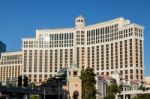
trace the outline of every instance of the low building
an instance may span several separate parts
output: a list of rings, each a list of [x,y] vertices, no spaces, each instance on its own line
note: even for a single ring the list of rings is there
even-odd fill
[[[144,76],[144,83],[145,81],[144,86],[146,89],[150,89],[150,76],[146,76],[145,78]]]
[[[99,99],[103,99],[107,94],[107,86],[112,84],[113,83],[114,83],[117,81],[113,78],[108,76],[102,75],[97,75],[96,78],[96,98]]]
[[[130,80],[122,78],[122,76],[119,72],[115,71],[112,74],[112,76],[101,75],[97,75],[96,78],[96,88],[97,92],[96,93],[97,99],[104,99],[105,95],[106,97],[108,92],[107,87],[110,86],[111,86],[111,84],[115,83],[119,84],[117,85],[120,86],[120,93],[117,93],[117,97],[119,97],[116,99],[131,99],[137,95],[140,94],[146,94],[150,92],[148,85],[150,84],[149,82],[149,78],[147,76],[145,80],[146,82],[141,81],[143,80]]]
[[[17,51],[15,52],[7,52],[1,53],[0,66],[0,81],[3,82],[9,82],[9,81],[14,83],[14,79],[17,79],[18,76],[23,74],[21,74],[22,72],[22,51]]]

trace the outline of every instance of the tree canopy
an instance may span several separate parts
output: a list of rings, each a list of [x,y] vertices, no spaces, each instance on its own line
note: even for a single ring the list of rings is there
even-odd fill
[[[150,99],[150,94],[140,94],[135,97],[132,99]]]
[[[113,83],[113,84],[110,85],[112,86],[107,86],[107,96],[103,99],[115,99],[115,95],[120,92],[120,88],[117,83]]]
[[[96,92],[95,83],[96,85],[95,75],[93,69],[89,67],[86,68],[86,69],[81,72],[81,77],[80,77],[82,81],[82,95],[84,99],[96,99],[96,95],[95,97]]]

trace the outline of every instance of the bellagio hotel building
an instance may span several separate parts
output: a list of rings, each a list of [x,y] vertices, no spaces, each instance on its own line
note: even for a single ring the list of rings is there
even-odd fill
[[[113,71],[119,71],[123,78],[130,80],[143,80],[144,70],[144,46],[143,48],[144,41],[144,37],[143,26],[132,23],[130,21],[123,18],[117,18],[112,20],[91,25],[86,26],[86,21],[84,17],[80,16],[75,19],[75,27],[68,28],[52,29],[44,29],[36,30],[36,38],[23,38],[22,41],[23,64],[22,71],[21,75],[28,75],[30,82],[34,82],[39,83],[46,80],[50,77],[56,75],[58,71],[62,68],[70,66],[73,63],[77,64],[79,68],[84,69],[88,66],[93,67],[95,74],[111,75]]]

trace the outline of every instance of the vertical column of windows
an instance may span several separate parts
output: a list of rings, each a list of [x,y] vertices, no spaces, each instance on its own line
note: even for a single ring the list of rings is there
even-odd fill
[[[137,68],[136,70],[136,79],[139,79],[139,75],[137,74],[139,74],[139,70]]]
[[[70,49],[70,65],[73,64],[73,49]]]
[[[120,68],[123,68],[123,48],[122,41],[120,41]]]
[[[101,70],[104,70],[104,45],[101,45]]]
[[[55,65],[54,71],[57,72],[57,68],[58,60],[58,50],[55,50],[55,56],[54,60],[55,62],[54,61]]]
[[[106,44],[106,68],[108,71],[109,67],[109,44]]]
[[[119,31],[119,37],[120,39],[123,38],[123,31]]]
[[[37,54],[37,50],[34,50],[34,72],[37,72],[37,59],[38,55]]]
[[[57,47],[57,37],[56,36],[58,35],[54,34],[53,33],[54,37],[54,41],[53,46],[56,47]]]
[[[87,31],[87,45],[89,45],[89,31]]]
[[[76,34],[76,45],[80,45],[80,41],[81,43],[80,38],[80,31],[77,31]]]
[[[95,49],[93,45],[92,47],[92,67],[94,70],[95,62],[95,53],[94,49]]]
[[[11,71],[8,65],[7,67],[7,77],[6,79],[7,81],[10,76],[10,73]]]
[[[138,67],[138,39],[135,39],[135,50],[136,62],[136,67]]]
[[[99,54],[100,50],[99,52],[99,46],[97,46],[96,49],[96,54],[97,62],[96,60],[97,64],[97,68],[96,66],[97,71],[99,71],[99,63],[100,65],[99,60],[100,56],[99,58],[100,52]]]
[[[3,81],[5,81],[6,71],[6,67],[3,67],[3,73],[4,77],[3,75]]]
[[[14,70],[15,74],[15,78],[18,77],[17,74],[18,71],[17,70],[18,66],[15,66],[15,72]],[[12,74],[12,76],[13,76],[13,75]]]
[[[126,69],[128,66],[128,56],[127,52],[128,54],[127,49],[127,40],[125,40],[124,43],[124,52],[125,50],[124,54],[125,66]]]
[[[113,43],[111,43],[111,69],[115,68],[114,67],[114,53],[112,52],[114,52],[113,48],[114,50]]]
[[[1,67],[1,73],[0,71],[1,75],[1,81],[3,81],[3,78],[5,74],[3,73],[4,71],[4,67]]]
[[[62,38],[61,40],[61,34],[59,34],[59,38],[58,45],[59,43],[58,47],[61,47],[61,42]]]
[[[140,42],[140,67],[143,67],[143,43],[141,39]]]
[[[138,34],[138,28],[134,28],[135,34],[135,36],[138,36],[139,32]]]
[[[65,33],[64,36],[64,47],[67,47],[68,45],[68,33]]]
[[[84,39],[84,31],[81,31],[81,45],[84,45],[85,40]]]
[[[96,29],[96,43],[99,43],[100,41],[100,32],[99,34],[100,29]]]
[[[44,51],[40,50],[39,61],[39,72],[42,72],[42,67],[43,63],[42,58],[43,60],[42,56],[43,58],[43,52]]]
[[[30,73],[28,76],[28,81],[31,82],[32,76]]]
[[[115,42],[115,64],[117,70],[118,67],[118,42]]]
[[[104,42],[105,35],[104,30],[104,28],[102,28],[102,42]]]
[[[32,50],[29,50],[29,72],[32,72]]]
[[[85,43],[84,38],[84,31],[77,31],[76,34],[76,44],[79,45],[84,45],[84,41]]]
[[[39,74],[39,83],[43,82],[42,81],[42,74]]]
[[[37,82],[37,74],[34,74],[33,78],[34,76],[34,82]]]
[[[130,69],[130,79],[133,80],[133,69]]]
[[[122,32],[124,32],[124,38],[128,37],[128,33],[129,35],[128,30],[129,29],[126,29]]]
[[[128,70],[125,70],[125,79],[128,79]]]
[[[65,66],[68,66],[68,49],[65,49]]]
[[[2,68],[1,66],[1,73],[0,71],[1,75],[1,81],[5,80],[4,79],[5,74],[4,71],[5,71],[3,66]]]
[[[24,66],[23,69],[25,73],[27,70],[27,50],[24,50]]]
[[[50,67],[49,70],[52,74],[53,61],[53,50],[50,50],[50,61],[49,59],[50,63]]]
[[[133,49],[132,45],[133,47],[132,43],[132,39],[130,39],[129,42],[129,46],[130,50],[129,48],[130,52],[129,50],[130,54],[129,52],[130,56],[129,54],[130,58],[130,67],[133,67]]]
[[[132,36],[133,34],[133,28],[129,28],[128,30],[129,32],[129,36]]]
[[[4,76],[3,77],[3,81],[5,81],[6,73],[6,68],[8,67],[3,67],[3,72]]]
[[[79,58],[80,52],[79,48],[78,46],[76,51],[78,52],[76,52],[77,54],[76,58],[77,62],[77,66],[81,65],[79,63],[80,58],[79,60],[80,56]]]
[[[70,47],[73,46],[73,33],[70,33],[69,36],[69,45]]]
[[[85,50],[83,46],[82,48],[82,69],[84,69],[84,63],[85,65],[84,60],[85,59],[84,52],[85,54],[84,50]]]
[[[92,44],[95,44],[95,30],[91,30],[92,34]]]
[[[62,68],[63,60],[63,51],[64,50],[60,49],[60,68]]]
[[[136,67],[139,67],[139,53],[140,55],[139,50],[139,42],[138,41],[140,40],[136,39],[135,40],[135,44],[136,50],[135,48],[136,52],[135,50],[136,54]],[[138,73],[139,75],[138,69],[136,69],[136,79],[139,79]]]
[[[105,42],[108,42],[109,40],[109,27],[105,27]]]
[[[140,74],[141,78],[140,76],[141,80],[143,80],[143,42],[144,41],[140,40],[140,68],[141,66],[142,70],[140,70]]]
[[[88,52],[87,50],[88,58],[88,65],[90,68],[90,47],[88,47]]]
[[[45,59],[44,57],[45,61],[44,71],[47,72],[48,68],[48,50],[45,50]]]

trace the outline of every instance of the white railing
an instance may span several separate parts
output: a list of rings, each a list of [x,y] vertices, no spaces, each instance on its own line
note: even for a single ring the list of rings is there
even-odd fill
[[[129,91],[122,91],[119,95],[132,94],[146,94],[150,93],[150,90],[142,91],[144,90],[131,90]]]

